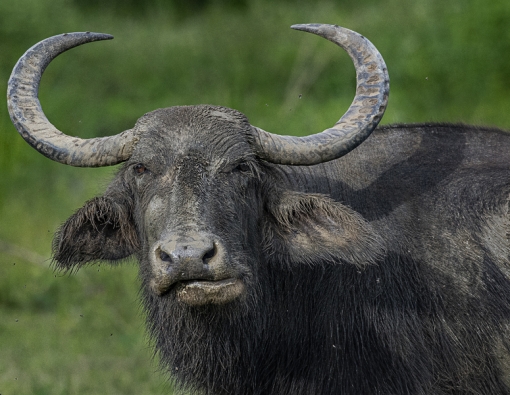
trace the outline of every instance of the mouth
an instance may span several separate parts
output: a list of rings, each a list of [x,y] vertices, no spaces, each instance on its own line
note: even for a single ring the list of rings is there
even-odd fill
[[[209,304],[224,304],[232,301],[244,294],[245,290],[244,284],[240,279],[232,278],[217,281],[193,280],[184,281],[177,284],[176,293],[178,300],[191,306],[199,306]]]

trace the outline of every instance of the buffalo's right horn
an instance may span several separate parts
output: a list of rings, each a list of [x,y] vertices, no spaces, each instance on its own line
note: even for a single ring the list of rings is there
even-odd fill
[[[97,167],[117,164],[128,159],[131,154],[137,139],[133,131],[129,130],[114,136],[88,139],[81,139],[65,135],[49,122],[42,110],[38,97],[39,86],[42,74],[50,62],[57,56],[67,50],[85,43],[101,40],[112,39],[111,35],[87,32],[85,33],[70,33],[51,37],[40,42],[29,49],[19,60],[15,66],[8,83],[8,108],[11,119],[21,136],[33,147],[47,157],[58,162],[74,166],[87,167]]]

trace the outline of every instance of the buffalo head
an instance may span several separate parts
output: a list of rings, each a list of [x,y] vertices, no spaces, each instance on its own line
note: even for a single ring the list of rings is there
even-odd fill
[[[360,215],[323,195],[299,192],[287,187],[284,167],[320,164],[343,156],[366,139],[379,122],[386,107],[389,85],[385,64],[378,52],[368,40],[356,33],[336,26],[322,25],[298,25],[293,28],[318,34],[344,48],[354,61],[357,73],[357,91],[352,105],[333,127],[315,135],[301,138],[271,134],[251,125],[243,114],[231,109],[206,105],[160,109],[144,115],[132,129],[111,137],[84,140],[63,135],[46,119],[37,97],[40,78],[48,63],[63,51],[84,43],[111,38],[107,35],[91,33],[72,33],[49,38],[29,49],[14,68],[8,87],[9,113],[18,131],[29,144],[52,160],[75,166],[104,166],[125,162],[104,195],[90,200],[61,227],[54,240],[54,258],[58,268],[70,270],[98,260],[116,261],[135,255],[140,262],[143,287],[150,300],[161,300],[189,306],[220,305],[250,301],[257,295],[261,266],[307,264],[320,260],[345,261],[360,265],[372,262],[377,252],[377,238]]]

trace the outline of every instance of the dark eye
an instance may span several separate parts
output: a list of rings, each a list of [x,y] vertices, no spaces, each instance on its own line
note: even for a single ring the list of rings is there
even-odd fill
[[[144,164],[139,163],[133,166],[133,171],[134,169],[135,174],[140,175],[146,172],[147,170]]]
[[[247,163],[241,162],[243,163],[239,163],[233,170],[233,172],[248,172],[252,169],[250,167]]]

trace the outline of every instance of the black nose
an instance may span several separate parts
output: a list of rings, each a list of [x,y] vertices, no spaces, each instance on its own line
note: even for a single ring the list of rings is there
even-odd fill
[[[184,263],[196,263],[208,265],[210,261],[214,258],[217,252],[216,247],[212,240],[207,240],[201,239],[199,240],[192,240],[176,243],[168,243],[161,245],[158,252],[160,260],[167,263],[167,264],[180,265]]]
[[[154,244],[152,264],[152,273],[151,286],[155,293],[159,295],[165,295],[176,283],[196,280],[211,281],[224,278],[225,267],[225,249],[222,245],[221,241],[216,236],[206,233],[194,232],[196,233],[183,235],[174,233],[167,234],[165,238]]]

